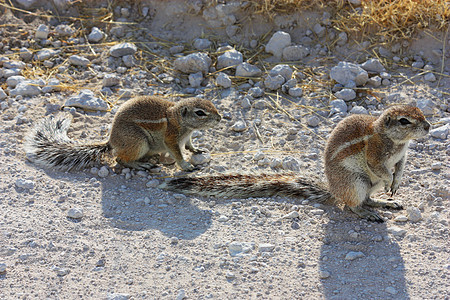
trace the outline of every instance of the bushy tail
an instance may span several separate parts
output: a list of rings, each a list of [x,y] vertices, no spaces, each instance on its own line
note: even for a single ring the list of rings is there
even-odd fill
[[[304,178],[291,174],[249,174],[245,175],[239,174],[221,175],[198,177],[192,177],[176,178],[159,186],[164,189],[180,192],[186,194],[193,194],[201,196],[210,196],[226,198],[270,197],[278,195],[283,196],[305,198],[315,201],[324,202],[331,198],[330,193],[320,187],[316,184]]]
[[[84,168],[89,165],[100,160],[104,154],[111,149],[107,142],[89,145],[79,145],[67,136],[67,131],[71,123],[71,116],[66,114],[61,114],[54,117],[46,118],[39,122],[28,134],[25,138],[24,148],[28,159],[41,166],[46,167],[51,167],[66,171]]]

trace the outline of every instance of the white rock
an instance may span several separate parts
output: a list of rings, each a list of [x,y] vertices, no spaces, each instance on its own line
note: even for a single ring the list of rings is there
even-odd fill
[[[444,140],[447,139],[450,129],[450,124],[445,124],[447,125],[441,126],[439,127],[431,130],[430,133],[432,137],[442,139]]]
[[[211,162],[211,157],[210,153],[202,153],[200,154],[196,154],[192,155],[190,161],[192,165],[197,166],[195,165],[200,165],[208,163],[210,160]]]
[[[234,257],[243,252],[243,247],[242,243],[238,242],[234,241],[236,242],[231,242],[228,246],[228,251],[229,249],[230,256]]]
[[[264,90],[257,86],[250,88],[248,92],[248,94],[254,98],[259,98],[263,96],[264,94]]]
[[[365,84],[368,80],[368,75],[367,71],[366,71],[356,64],[348,62],[339,62],[338,65],[332,68],[330,73],[330,77],[337,82],[347,87],[352,87],[353,84],[357,86],[361,86]]]
[[[60,81],[57,79],[53,78],[49,80],[47,85],[41,89],[43,93],[48,93],[56,91],[60,91],[61,89],[60,85]]]
[[[392,295],[396,295],[398,293],[396,289],[393,287],[387,287],[385,290],[386,292]]]
[[[314,115],[310,116],[307,120],[307,122],[308,126],[315,127],[317,127],[320,123],[320,118],[318,116]]]
[[[207,39],[197,38],[196,40],[195,38],[193,45],[195,49],[200,50],[204,50],[210,48],[210,47],[212,44],[212,42]]]
[[[118,85],[120,82],[120,77],[115,74],[105,74],[102,81],[103,85],[103,87],[110,87],[116,85]]]
[[[42,24],[40,25],[39,25],[36,31],[35,36],[36,39],[47,39],[49,31],[48,27],[46,25]]]
[[[200,87],[202,82],[204,78],[203,77],[202,72],[196,72],[198,73],[193,73],[189,75],[188,80],[189,78],[189,82],[191,86],[191,87],[195,88]]]
[[[330,115],[332,115],[336,113],[346,114],[347,112],[347,105],[344,100],[340,99],[337,99],[330,102],[331,107],[332,107],[330,111]]]
[[[356,92],[352,89],[345,88],[335,93],[335,96],[340,99],[347,101],[348,101],[352,100],[356,98]]]
[[[220,72],[217,75],[216,80],[216,84],[225,88],[228,88],[232,86],[232,82],[228,75],[226,73]]]
[[[242,63],[237,66],[235,75],[241,77],[257,77],[261,75],[262,71],[257,67],[248,63],[244,62],[245,63]]]
[[[76,96],[70,98],[65,102],[64,106],[71,107],[76,107],[84,109],[93,110],[103,111],[107,111],[109,108],[108,103],[103,100],[97,97],[95,97],[93,92],[85,89],[86,90],[81,90],[79,94]]]
[[[31,60],[33,56],[33,52],[32,52],[28,49],[24,47],[23,46],[20,50],[20,55],[19,53],[20,58],[24,60],[25,61],[29,61]]]
[[[234,49],[227,51],[221,55],[217,58],[217,69],[221,69],[231,67],[235,67],[243,62],[243,56],[241,52],[237,51]]]
[[[396,226],[392,226],[387,228],[387,231],[393,235],[396,236],[400,237],[406,234],[407,231],[404,229]]]
[[[109,53],[111,56],[116,57],[121,57],[127,55],[133,55],[136,53],[137,49],[136,45],[133,43],[120,43],[110,48]]]
[[[88,66],[90,63],[89,59],[86,58],[78,55],[73,55],[69,57],[69,62],[71,65],[80,66]]]
[[[368,113],[367,109],[361,106],[357,106],[353,107],[350,111],[350,114],[368,114]]]
[[[101,41],[105,36],[105,35],[99,28],[95,27],[93,27],[90,34],[89,33],[88,38],[87,36],[89,42],[91,42],[95,43]]]
[[[319,274],[319,278],[321,279],[325,279],[330,277],[330,273],[327,271],[320,271]]]
[[[339,33],[338,37],[337,44],[341,46],[345,45],[347,43],[348,39],[347,33],[343,32]]]
[[[408,207],[406,211],[407,213],[408,219],[412,222],[418,222],[422,220],[422,217],[420,209],[416,207]]]
[[[221,222],[226,222],[230,219],[226,216],[224,215],[220,215],[222,216],[219,216],[218,221]]]
[[[288,65],[284,64],[280,64],[275,66],[269,71],[269,75],[272,76],[274,76],[281,75],[286,81],[291,79],[293,73],[293,69]]]
[[[281,217],[284,219],[289,219],[298,218],[299,216],[299,215],[298,211],[293,211]]]
[[[283,49],[290,45],[291,43],[291,38],[290,34],[282,31],[278,31],[273,34],[273,35],[267,44],[265,48],[265,51],[272,54],[276,57],[280,59],[281,58],[283,53]]]
[[[236,122],[231,126],[231,130],[235,131],[236,132],[242,132],[246,130],[247,130],[247,126],[244,121],[240,120]]]
[[[75,33],[75,29],[68,25],[62,24],[55,27],[55,31],[59,34],[59,36],[65,37],[73,35]]]
[[[285,157],[282,161],[282,165],[283,169],[289,170],[295,172],[300,171],[300,165],[297,159],[296,159],[292,157],[288,156],[289,157]]]
[[[24,62],[15,60],[8,60],[3,63],[3,67],[10,69],[23,69],[27,66],[26,65]]]
[[[16,76],[11,76],[7,78],[6,83],[9,88],[14,88],[21,82],[26,81],[25,77],[20,75],[14,75]]]
[[[3,100],[7,98],[7,95],[1,87],[0,88],[0,100]]]
[[[107,296],[107,300],[128,300],[130,299],[130,295],[129,294],[119,293],[108,293]]]
[[[98,176],[102,178],[104,178],[108,176],[109,175],[109,171],[107,167],[106,166],[102,166],[99,170],[98,172]]]
[[[322,209],[314,209],[310,211],[312,212],[311,213],[314,215],[322,215],[326,212]]]
[[[153,179],[151,180],[146,183],[146,187],[151,188],[155,188],[159,186],[160,184],[159,180],[157,179]]]
[[[19,95],[24,96],[35,96],[40,94],[41,92],[41,88],[33,83],[29,81],[23,81],[19,83],[18,83],[16,87],[12,90],[10,92],[10,96],[15,96]]]
[[[345,257],[345,260],[354,260],[358,258],[361,258],[365,256],[364,253],[360,252],[356,252],[352,251],[350,252],[348,252]]]
[[[290,96],[297,97],[301,97],[303,95],[303,91],[302,88],[298,87],[293,87],[295,88],[290,88],[288,92]]]
[[[135,60],[133,55],[126,55],[122,57],[122,60],[125,66],[129,68],[133,67],[135,64]]]
[[[5,263],[0,263],[0,274],[5,274],[7,269],[7,267]]]
[[[428,73],[424,75],[424,79],[427,81],[432,82],[436,81],[436,77],[435,77],[434,73]]]
[[[15,185],[19,188],[26,189],[26,190],[30,190],[34,189],[35,185],[35,182],[31,180],[28,180],[20,178],[15,181]]]
[[[304,58],[310,54],[310,52],[309,48],[299,45],[296,45],[292,46],[287,46],[287,47],[283,49],[283,59],[287,61],[298,61]]]
[[[36,54],[36,59],[40,61],[43,61],[49,59],[54,56],[60,53],[60,51],[59,50],[47,49],[43,49],[45,50],[38,51]]]
[[[404,215],[400,215],[394,218],[395,223],[396,222],[404,222],[408,221],[408,217]]]
[[[67,215],[69,217],[75,219],[80,219],[84,216],[83,209],[81,208],[72,208],[68,210]]]
[[[362,68],[370,73],[380,73],[385,71],[385,69],[384,67],[379,60],[380,59],[369,59],[361,65]]]
[[[369,79],[367,83],[370,84],[375,87],[378,87],[382,85],[382,81],[381,77],[377,76],[376,76],[369,78]]]
[[[202,72],[203,74],[207,74],[212,61],[206,53],[194,53],[183,57],[177,58],[174,63],[174,68],[177,70],[187,74]]]
[[[270,90],[275,90],[280,89],[282,85],[285,81],[285,79],[282,75],[278,75],[272,76],[268,75],[264,81],[264,86]]]
[[[274,250],[275,246],[275,245],[267,243],[262,243],[258,245],[258,248],[259,252],[272,252]]]
[[[177,296],[175,300],[182,300],[187,298],[186,293],[184,289],[180,289],[178,292]]]
[[[323,26],[317,23],[316,23],[313,28],[314,34],[315,32],[320,39],[322,37],[325,36],[326,30],[327,29]]]

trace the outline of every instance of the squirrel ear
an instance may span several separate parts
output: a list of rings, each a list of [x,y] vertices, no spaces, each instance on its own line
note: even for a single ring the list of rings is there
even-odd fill
[[[389,117],[386,117],[385,124],[387,126],[389,126],[391,122],[391,117],[387,116]]]
[[[189,108],[186,107],[182,108],[181,113],[182,116],[185,117],[187,115],[188,109]]]

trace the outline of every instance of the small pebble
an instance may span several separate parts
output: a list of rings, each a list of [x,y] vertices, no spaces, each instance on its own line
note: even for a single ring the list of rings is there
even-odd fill
[[[98,176],[102,178],[104,178],[108,176],[109,175],[109,171],[107,167],[106,166],[102,166],[98,172]]]
[[[365,256],[364,253],[360,252],[355,252],[351,251],[350,253],[349,251],[345,257],[345,260],[354,260],[358,258],[361,258]]]
[[[76,219],[80,219],[84,216],[83,209],[81,208],[72,208],[68,210],[67,215],[70,218]]]
[[[319,278],[321,279],[325,279],[330,277],[330,273],[327,271],[320,271],[319,274]]]

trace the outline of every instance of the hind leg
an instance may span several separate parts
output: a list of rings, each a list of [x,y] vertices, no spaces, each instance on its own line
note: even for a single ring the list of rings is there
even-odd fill
[[[149,170],[156,166],[146,161],[150,155],[150,150],[146,134],[139,128],[133,128],[127,127],[126,130],[122,130],[120,133],[116,132],[112,133],[111,136],[110,143],[113,147],[117,162],[123,166],[140,170]]]
[[[339,184],[335,192],[331,190],[332,194],[333,194],[339,198],[348,206],[350,210],[356,214],[361,218],[376,222],[383,222],[383,219],[375,212],[362,207],[368,197],[369,199],[371,183],[369,179],[362,175],[357,177],[345,178],[339,178]]]

